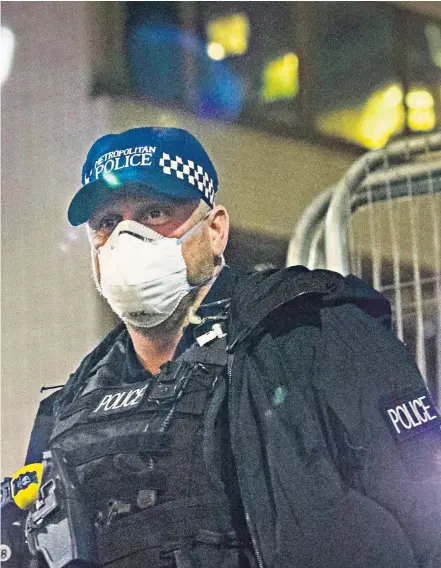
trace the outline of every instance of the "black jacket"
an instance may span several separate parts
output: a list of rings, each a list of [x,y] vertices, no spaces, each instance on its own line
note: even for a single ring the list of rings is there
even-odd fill
[[[390,312],[387,300],[353,276],[343,279],[337,275],[296,267],[281,271],[256,274],[233,282],[229,332],[229,408],[230,434],[247,521],[259,563],[266,568],[439,568],[441,564],[441,530],[440,419],[414,363],[405,348],[388,328]],[[51,430],[50,401],[46,400],[33,431],[27,462],[38,461],[46,434]],[[113,342],[111,334],[81,365],[80,370],[98,359]],[[220,299],[219,284],[213,288],[211,300]],[[71,385],[79,375],[75,373],[70,380]]]
[[[415,364],[404,346],[387,327],[389,308],[384,298],[355,277],[326,284],[326,274],[296,267],[268,275],[256,274],[236,287],[231,310],[230,345],[237,344],[230,365],[230,430],[245,510],[261,564],[268,568],[300,567],[305,568],[439,568],[441,564],[441,443],[439,416]],[[316,293],[302,296],[301,289],[315,289]],[[265,318],[269,305],[277,308]]]

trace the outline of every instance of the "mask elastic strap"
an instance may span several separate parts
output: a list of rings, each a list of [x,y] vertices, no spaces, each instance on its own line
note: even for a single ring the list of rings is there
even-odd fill
[[[176,241],[178,245],[182,243],[184,239],[185,239],[195,232],[203,222],[204,221],[208,218],[211,213],[211,211],[210,211],[199,221],[181,237]]]

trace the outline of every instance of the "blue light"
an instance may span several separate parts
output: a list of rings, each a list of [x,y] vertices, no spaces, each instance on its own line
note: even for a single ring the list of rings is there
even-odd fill
[[[180,103],[202,118],[215,118],[225,120],[235,120],[242,110],[244,95],[241,78],[231,68],[227,60],[215,61],[208,56],[205,43],[195,35],[173,27],[159,26],[151,26],[144,24],[130,31],[128,39],[128,55],[130,68],[134,76],[137,88],[142,95],[158,103]],[[187,57],[190,68],[194,67],[194,77],[189,89],[185,79],[185,63]]]

